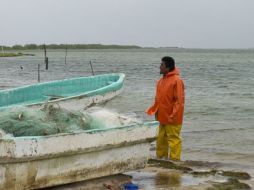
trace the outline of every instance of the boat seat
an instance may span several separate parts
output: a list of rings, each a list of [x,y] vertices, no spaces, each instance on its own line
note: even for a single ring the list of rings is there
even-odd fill
[[[57,99],[64,98],[67,96],[57,95],[43,95],[49,98],[49,100],[56,100]]]
[[[107,84],[110,85],[116,82],[114,81],[108,81]]]

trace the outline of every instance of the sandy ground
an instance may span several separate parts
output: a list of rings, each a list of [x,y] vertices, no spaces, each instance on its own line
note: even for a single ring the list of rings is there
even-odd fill
[[[221,190],[228,189],[226,190],[237,189],[249,189],[254,188],[254,181],[248,177],[248,174],[244,172],[229,172],[228,170],[224,170],[220,163],[203,162],[197,161],[173,162],[169,161],[152,159],[147,166],[143,169],[129,172],[122,174],[86,181],[50,188],[47,188],[47,190],[104,190],[108,189],[117,190],[124,189],[124,184],[131,182],[138,185],[139,189],[150,190]],[[234,183],[228,182],[230,179]]]
[[[43,190],[102,190],[111,189],[108,187],[112,187],[114,189],[121,189],[121,185],[127,183],[131,181],[131,177],[127,175],[122,174],[118,174],[118,175],[109,176],[95,179],[93,180],[84,181],[68,184],[55,187],[47,188],[43,188]]]

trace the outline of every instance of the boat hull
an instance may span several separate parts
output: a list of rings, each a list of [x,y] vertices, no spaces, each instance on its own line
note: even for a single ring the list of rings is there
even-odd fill
[[[54,135],[46,137],[33,137],[3,138],[0,142],[0,189],[12,190],[33,189],[58,185],[96,178],[120,173],[144,167],[150,155],[149,148],[151,142],[155,140],[156,123],[150,126],[146,125],[140,126],[131,126],[113,129],[103,130],[95,130],[81,133]]]

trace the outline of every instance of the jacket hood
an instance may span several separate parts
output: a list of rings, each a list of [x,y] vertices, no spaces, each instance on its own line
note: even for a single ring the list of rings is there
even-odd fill
[[[174,75],[179,75],[180,73],[180,71],[176,66],[175,69],[171,71],[168,73],[167,73],[166,77],[168,77]]]

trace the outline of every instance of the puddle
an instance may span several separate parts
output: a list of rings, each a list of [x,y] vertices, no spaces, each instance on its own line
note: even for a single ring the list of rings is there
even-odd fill
[[[161,188],[178,187],[197,185],[198,185],[207,181],[207,178],[197,178],[187,174],[182,174],[181,172],[177,171],[174,172],[170,171],[171,172],[163,171],[134,171],[132,172],[124,173],[131,176],[132,176],[132,181],[133,183],[138,185],[141,189],[157,189]]]

